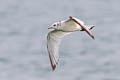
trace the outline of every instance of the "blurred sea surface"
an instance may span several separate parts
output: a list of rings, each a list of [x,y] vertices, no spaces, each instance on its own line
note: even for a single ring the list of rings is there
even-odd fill
[[[0,80],[120,80],[120,0],[0,0]],[[93,40],[84,32],[76,32],[64,38],[60,46],[60,59],[59,64],[55,72],[52,71],[51,68],[49,59],[46,47],[46,37],[48,32],[51,32],[47,28],[53,23],[57,21],[63,20],[68,18],[70,16],[74,16],[82,20],[87,24],[91,24],[95,25],[95,29],[91,30],[97,40]]]

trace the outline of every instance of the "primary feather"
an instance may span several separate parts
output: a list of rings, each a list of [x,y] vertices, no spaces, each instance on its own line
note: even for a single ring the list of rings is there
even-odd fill
[[[71,32],[68,33],[61,31],[54,30],[54,31],[49,32],[47,38],[47,47],[50,60],[51,64],[53,70],[55,70],[57,63],[58,65],[59,56],[58,51],[59,53],[59,46],[61,41],[64,36],[69,34]]]

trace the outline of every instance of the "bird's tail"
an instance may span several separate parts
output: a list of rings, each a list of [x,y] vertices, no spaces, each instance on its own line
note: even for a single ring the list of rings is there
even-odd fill
[[[85,27],[89,30],[93,29],[95,26],[93,25],[85,25]],[[84,31],[84,29],[80,30],[83,31]]]

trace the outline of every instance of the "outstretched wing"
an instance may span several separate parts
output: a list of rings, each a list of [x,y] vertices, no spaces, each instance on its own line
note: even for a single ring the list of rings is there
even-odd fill
[[[62,39],[65,35],[70,34],[65,32],[55,30],[50,32],[49,32],[47,36],[47,48],[50,60],[53,71],[56,69],[56,65],[58,64],[59,56],[58,51],[59,53],[59,46]]]
[[[73,19],[73,18],[78,22],[83,25],[84,25],[84,22],[81,20],[71,16],[70,15],[68,20],[66,20],[66,23],[71,24],[72,23],[76,24],[76,23]]]
[[[79,24],[78,24],[71,18],[67,19],[69,20],[64,21],[64,28],[63,26],[64,31],[72,31],[70,32],[74,31],[78,31],[82,30],[82,29]],[[74,19],[78,21],[80,24],[84,25],[84,22],[74,17]]]
[[[84,26],[85,25],[81,23],[80,20],[74,17],[70,16],[71,21],[72,20],[80,26],[81,26],[82,30],[87,31],[85,32],[89,34],[88,35],[92,37],[92,39],[95,39],[91,32],[90,33],[89,29]]]

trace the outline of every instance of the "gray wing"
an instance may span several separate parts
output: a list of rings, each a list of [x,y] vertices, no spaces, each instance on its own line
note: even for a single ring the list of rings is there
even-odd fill
[[[54,30],[54,31],[49,32],[47,36],[47,48],[50,60],[53,71],[56,69],[56,65],[58,64],[59,56],[58,51],[59,53],[59,46],[62,39],[65,35],[69,34],[70,33],[66,33],[61,31]]]
[[[75,31],[80,30],[87,32],[85,33],[89,33],[87,34],[92,37],[94,39],[95,39],[91,32],[89,31],[88,27],[85,26],[83,21],[80,20],[74,17],[70,16],[68,20],[66,21],[65,22],[66,26],[64,27],[66,31],[68,30],[69,31],[73,31],[71,30]]]
[[[75,20],[83,25],[84,25],[84,22],[81,20],[74,17],[70,16],[68,20],[66,20],[66,23],[69,24],[74,24],[75,26],[76,22],[72,19],[74,18]]]
[[[76,23],[72,18],[73,18],[79,22],[80,24],[84,25],[84,22],[74,17],[70,18],[68,20],[64,21],[64,28],[63,26],[64,31],[78,31],[82,29],[79,24]]]
[[[81,26],[81,30],[86,31],[84,32],[89,33],[87,34],[93,38],[91,39],[95,39],[91,32],[89,30],[84,24],[85,23],[83,23],[78,19],[74,17],[70,16],[71,21],[72,20],[80,26]]]

